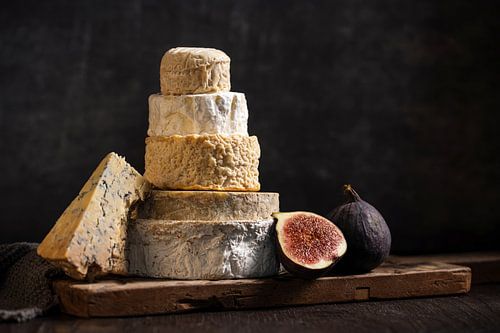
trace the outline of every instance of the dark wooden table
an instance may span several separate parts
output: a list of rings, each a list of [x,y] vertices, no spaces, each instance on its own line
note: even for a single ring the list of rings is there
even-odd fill
[[[0,324],[0,332],[146,332],[150,331],[157,332],[274,332],[419,332],[500,332],[500,284],[473,285],[471,291],[468,295],[387,301],[377,301],[343,304],[331,304],[285,308],[241,311],[207,312],[157,316],[122,318],[80,319],[61,314],[57,314],[20,324]]]

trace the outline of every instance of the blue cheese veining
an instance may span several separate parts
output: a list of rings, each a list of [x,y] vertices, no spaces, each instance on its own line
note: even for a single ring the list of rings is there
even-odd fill
[[[89,275],[92,276],[110,273],[127,275],[128,265],[125,255],[125,247],[127,232],[127,221],[130,209],[137,201],[142,200],[149,186],[145,179],[121,157],[114,153],[110,153],[102,161],[85,184],[78,195],[65,210],[51,230],[39,246],[37,251],[40,256],[63,268],[66,274],[76,279],[82,279]]]

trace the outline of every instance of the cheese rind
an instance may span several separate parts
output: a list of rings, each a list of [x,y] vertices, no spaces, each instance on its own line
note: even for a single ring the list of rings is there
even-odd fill
[[[169,50],[165,53],[161,61],[160,68],[160,79],[161,91],[163,95],[179,95],[205,93],[221,91],[230,91],[230,58],[222,51],[211,48],[202,48],[178,47]]]
[[[229,222],[207,221],[138,220],[130,224],[127,255],[130,262],[129,274],[147,277],[181,279],[218,279],[253,278],[277,275],[279,271],[279,263],[277,259],[273,234],[274,219],[259,221],[233,221]]]
[[[138,218],[143,219],[178,220],[204,220],[223,221],[246,220],[262,220],[269,219],[274,212],[279,212],[279,194],[267,192],[233,192],[211,191],[151,191],[148,197],[138,209]]]
[[[173,96],[166,96],[158,94],[149,95],[149,121],[148,136],[155,136],[184,135],[195,134],[219,134],[228,135],[235,134],[248,135],[247,127],[248,117],[248,112],[246,99],[244,93],[226,92],[217,92],[219,93]]]
[[[183,136],[176,135],[172,136],[159,136],[146,138],[145,168],[145,178],[159,189],[205,190],[230,191],[257,191],[261,188],[258,179],[258,169],[260,150],[257,137],[237,135],[226,136],[220,135],[191,135]]]
[[[63,268],[66,274],[76,279],[83,279],[87,276],[103,275],[108,273],[119,274],[127,274],[128,264],[125,255],[125,242],[127,234],[127,220],[130,207],[138,201],[143,200],[149,187],[147,181],[121,157],[114,153],[110,153],[104,158],[80,191],[79,195],[73,200],[63,213],[38,247],[37,253],[57,266]]]

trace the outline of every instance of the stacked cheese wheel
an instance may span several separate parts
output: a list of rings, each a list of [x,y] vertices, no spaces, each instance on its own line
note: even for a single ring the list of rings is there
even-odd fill
[[[149,125],[145,158],[145,177],[157,190],[153,191],[139,212],[138,218],[129,228],[128,244],[129,272],[136,275],[182,279],[213,279],[258,277],[274,275],[279,269],[272,237],[273,222],[271,214],[279,210],[278,193],[259,193],[258,169],[260,149],[257,137],[247,135],[248,110],[244,93],[230,92],[230,58],[223,52],[215,49],[182,47],[168,50],[161,61],[160,73],[161,93],[149,96]]]

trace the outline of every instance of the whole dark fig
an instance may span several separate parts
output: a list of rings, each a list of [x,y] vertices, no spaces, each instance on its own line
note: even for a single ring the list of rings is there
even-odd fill
[[[350,185],[344,185],[344,194],[346,198],[346,203],[333,210],[327,217],[336,224],[345,236],[348,246],[347,252],[335,268],[335,270],[339,271],[356,273],[367,272],[380,265],[389,255],[391,244],[391,233],[384,219],[375,207],[364,201],[360,197]]]

